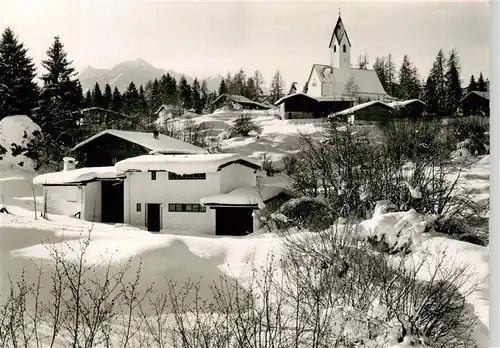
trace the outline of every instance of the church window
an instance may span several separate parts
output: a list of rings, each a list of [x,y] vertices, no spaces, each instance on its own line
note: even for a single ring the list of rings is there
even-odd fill
[[[343,48],[343,52],[346,53],[346,46],[344,43]]]
[[[334,45],[334,52],[336,52],[336,45]]]

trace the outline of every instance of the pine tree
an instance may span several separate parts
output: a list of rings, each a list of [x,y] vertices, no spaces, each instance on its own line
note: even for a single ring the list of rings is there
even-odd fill
[[[113,91],[112,98],[111,107],[110,107],[112,111],[120,112],[122,109],[123,105],[122,100],[122,96],[120,92],[116,86]]]
[[[201,100],[202,112],[205,112],[206,109],[208,109],[209,105],[208,106],[209,93],[206,80],[203,80],[201,86]]]
[[[388,92],[387,84],[386,69],[386,61],[384,57],[377,57],[374,64],[373,63],[373,68],[377,74],[378,77],[385,91]]]
[[[38,97],[38,89],[34,80],[36,76],[35,68],[32,59],[27,56],[27,49],[25,49],[23,43],[20,44],[14,32],[11,28],[6,28],[0,40],[0,119],[5,116],[19,114],[30,116],[32,115],[32,109],[36,106]]]
[[[233,78],[231,82],[230,89],[232,92],[232,94],[240,95],[245,96],[247,95],[246,90],[246,75],[243,69],[241,68],[238,72]]]
[[[255,86],[256,92],[257,92],[256,97],[258,99],[264,95],[263,90],[262,88],[265,82],[262,73],[259,71],[261,70],[256,70],[253,75],[253,78]]]
[[[386,92],[390,95],[397,95],[398,91],[397,92],[396,73],[396,67],[394,62],[392,58],[392,54],[388,54],[387,58],[385,61],[385,74],[387,89],[386,87]]]
[[[445,108],[446,112],[452,115],[456,113],[458,108],[459,108],[462,97],[462,92],[460,74],[460,70],[459,59],[457,54],[455,50],[452,50],[449,57],[447,61],[447,69],[445,75],[445,79],[446,83],[445,88]]]
[[[477,89],[477,83],[476,83],[474,75],[471,75],[470,81],[467,89],[467,93],[478,90]]]
[[[481,71],[480,74],[477,84],[477,87],[478,91],[486,92],[487,90],[487,86],[482,73]]]
[[[425,102],[426,102],[428,111],[435,114],[442,115],[446,112],[445,108],[446,96],[446,83],[444,69],[446,62],[443,52],[440,50],[434,62],[425,86]]]
[[[192,109],[193,106],[192,101],[192,92],[191,87],[187,82],[186,78],[183,75],[179,81],[178,90],[178,91],[180,106],[181,104],[184,109],[188,110]]]
[[[104,97],[103,95],[104,103],[103,101],[104,108],[109,109],[111,105],[112,99],[112,91],[110,85],[107,83],[106,82],[104,93]]]
[[[148,114],[148,108],[145,91],[144,87],[141,85],[140,84],[139,91],[139,95],[137,109],[141,116]]]
[[[247,81],[246,82],[246,87],[245,92],[246,94],[244,96],[252,100],[254,100],[258,101],[259,99],[259,93],[255,83],[255,81],[253,77],[248,77]]]
[[[67,54],[64,50],[64,47],[59,38],[56,36],[52,45],[47,52],[48,59],[42,61],[42,65],[47,71],[42,77],[44,85],[41,91],[39,101],[39,105],[34,116],[36,121],[40,126],[47,139],[52,142],[52,148],[55,152],[56,157],[64,154],[60,150],[59,146],[68,147],[73,146],[79,139],[82,135],[78,125],[81,116],[79,111],[83,103],[83,94],[80,82],[74,78],[74,69],[72,66],[72,62],[67,59]]]
[[[218,90],[218,94],[219,96],[223,94],[225,94],[229,91],[227,91],[227,87],[225,81],[225,79],[222,79],[219,86]]]
[[[127,115],[131,116],[135,115],[138,109],[139,103],[139,93],[136,86],[134,82],[132,80],[128,86],[126,91],[124,92],[123,97],[123,110]]]
[[[89,91],[88,89],[85,96],[85,100],[84,105],[87,109],[88,108],[92,107],[92,97],[90,89]]]
[[[192,89],[191,98],[192,102],[192,106],[194,109],[196,113],[200,114],[202,111],[203,107],[201,103],[201,87],[199,82],[197,78],[195,78],[193,82]]]
[[[92,106],[95,107],[104,108],[106,107],[105,104],[104,98],[99,85],[96,81],[94,88],[92,92]]]
[[[405,55],[399,72],[399,85],[397,97],[405,100],[412,99],[416,99],[420,98],[421,88],[420,83],[420,79],[416,68],[409,59],[408,55]]]
[[[271,83],[271,88],[270,92],[271,98],[270,97],[272,103],[274,103],[278,100],[284,96],[284,81],[279,70],[278,69],[276,73],[275,74]]]

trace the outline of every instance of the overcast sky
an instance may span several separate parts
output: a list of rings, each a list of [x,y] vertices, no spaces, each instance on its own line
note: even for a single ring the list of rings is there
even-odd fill
[[[471,74],[489,75],[489,13],[487,1],[448,2],[443,0],[438,2],[373,1],[353,2],[272,1],[246,2],[233,0],[224,2],[192,1],[150,1],[32,0],[0,0],[0,25],[2,29],[7,26],[12,27],[37,63],[46,57],[45,52],[51,44],[54,36],[59,35],[77,71],[88,65],[98,68],[109,68],[123,61],[142,58],[158,68],[171,69],[192,76],[203,77],[235,71],[242,67],[247,73],[260,68],[268,84],[275,71],[279,68],[288,86],[293,81],[305,83],[313,63],[329,63],[328,43],[340,9],[352,46],[352,64],[356,64],[358,55],[367,52],[371,64],[376,57],[392,53],[398,68],[405,53],[417,66],[421,76],[425,78],[439,49],[443,48],[446,54],[453,48],[458,51],[462,68],[462,79],[465,85]]]

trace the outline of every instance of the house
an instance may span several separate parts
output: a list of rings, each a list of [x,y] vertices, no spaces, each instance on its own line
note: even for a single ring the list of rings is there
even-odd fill
[[[332,97],[313,97],[307,94],[301,92],[288,95],[280,99],[275,103],[279,108],[279,116],[283,119],[302,119],[326,117],[334,112],[348,108],[352,106],[355,100],[347,98],[338,100]]]
[[[163,104],[153,113],[158,116],[159,119],[164,119],[177,117],[182,115],[183,113],[183,109],[176,106]]]
[[[226,94],[222,94],[211,103],[216,108],[220,108],[224,106],[230,105],[235,109],[261,110],[267,110],[273,108],[268,104],[253,101],[245,97],[240,95]]]
[[[353,124],[362,124],[378,122],[382,122],[391,120],[393,115],[395,108],[387,104],[380,101],[372,101],[363,103],[341,111],[332,114],[328,117],[333,120],[347,121]]]
[[[111,167],[83,168],[39,175],[33,179],[33,183],[44,187],[45,212],[60,213],[60,207],[65,206],[66,215],[74,215],[89,221],[123,223],[144,227],[153,233],[163,230],[178,231],[193,231],[215,235],[243,235],[259,228],[258,211],[283,194],[284,188],[257,185],[257,171],[261,169],[261,163],[251,158],[236,154],[180,154],[170,155],[156,154],[137,156],[120,161]],[[73,197],[65,196],[67,201],[72,200],[71,209],[62,195],[57,196],[61,189],[69,187],[73,189]]]
[[[464,116],[477,115],[483,114],[489,116],[490,110],[490,97],[489,92],[473,91],[465,96],[461,101],[462,108]]]
[[[398,111],[398,118],[404,118],[415,119],[422,118],[426,105],[424,102],[418,99],[409,99],[411,100],[399,101],[395,101],[386,104],[394,108]]]
[[[359,69],[351,67],[351,43],[340,14],[329,42],[330,58],[330,64],[313,64],[307,80],[307,94],[313,97],[331,97],[340,100],[344,97],[366,100],[388,101],[390,97],[386,92],[375,70],[365,69]]]
[[[119,130],[109,129],[95,135],[76,145],[72,150],[81,163],[85,167],[93,167],[112,166],[117,162],[131,157],[149,154],[150,152],[169,153],[207,153],[205,149],[193,145],[171,137],[155,132],[150,133],[144,132],[125,131]]]

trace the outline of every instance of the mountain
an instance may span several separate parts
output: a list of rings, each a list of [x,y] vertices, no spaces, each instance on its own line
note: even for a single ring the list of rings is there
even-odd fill
[[[111,69],[97,69],[90,66],[87,67],[79,73],[78,77],[82,85],[83,91],[92,90],[96,82],[98,82],[102,90],[107,82],[109,83],[112,89],[116,86],[121,92],[125,91],[132,80],[137,86],[142,85],[144,86],[147,82],[156,78],[160,79],[162,75],[168,73],[178,81],[184,74],[171,70],[165,70],[157,68],[142,59],[136,59],[138,60],[122,62]],[[223,77],[220,76],[206,78],[207,88],[211,91],[216,91]],[[185,76],[188,83],[192,84],[194,77]],[[199,78],[201,84],[202,79]]]

